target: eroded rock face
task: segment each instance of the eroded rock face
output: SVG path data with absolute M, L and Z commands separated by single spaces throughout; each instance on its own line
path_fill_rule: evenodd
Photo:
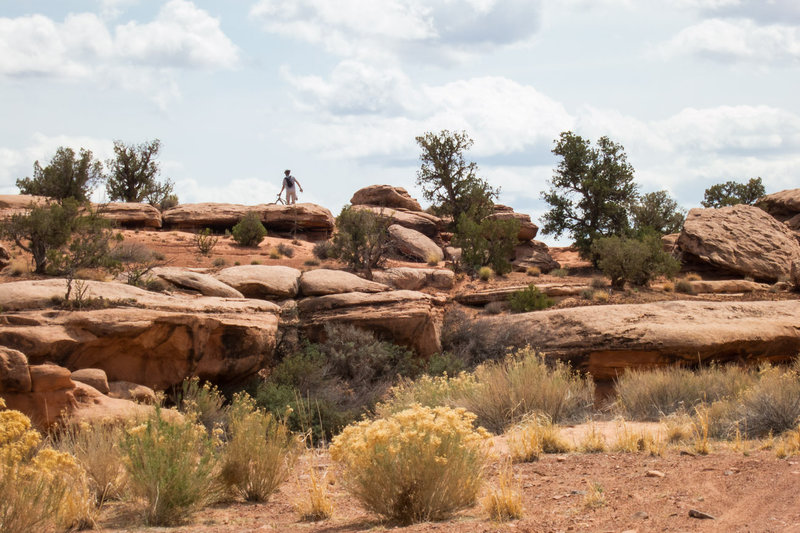
M 429 237 L 433 237 L 440 231 L 443 226 L 443 221 L 439 218 L 421 211 L 414 211 L 416 212 L 390 208 L 365 205 L 353 205 L 352 209 L 368 210 L 391 221 L 391 223 L 415 230 Z
M 689 254 L 691 260 L 698 260 L 728 271 L 761 280 L 774 281 L 789 275 L 792 261 L 800 259 L 800 247 L 791 230 L 761 209 L 746 204 L 716 209 L 693 209 L 689 211 L 678 241 L 678 248 L 685 254 Z
M 211 275 L 197 272 L 185 268 L 173 267 L 157 267 L 152 269 L 151 273 L 177 288 L 186 289 L 197 291 L 206 296 L 211 296 L 231 298 L 244 298 L 243 294 L 229 285 L 220 281 Z
M 373 185 L 358 190 L 353 196 L 350 201 L 350 205 L 367 205 L 406 209 L 412 211 L 422 211 L 421 207 L 418 201 L 412 198 L 404 188 L 387 185 Z
M 757 201 L 755 205 L 782 221 L 786 221 L 800 213 L 800 189 L 790 189 L 777 192 L 763 197 Z
M 0 346 L 0 392 L 29 392 L 31 389 L 31 380 L 26 357 L 22 352 L 8 348 L 4 346 Z
M 249 298 L 272 299 L 294 298 L 298 293 L 301 271 L 294 268 L 277 265 L 242 265 L 224 268 L 216 275 L 216 279 L 234 288 Z
M 48 201 L 47 197 L 40 196 L 26 195 L 17 194 L 19 195 L 0 195 L 0 220 L 11 217 L 16 214 L 23 214 L 28 212 L 31 205 L 39 206 L 44 204 Z
M 525 271 L 531 267 L 539 268 L 543 273 L 547 273 L 555 269 L 560 268 L 560 264 L 551 257 L 548 246 L 544 243 L 539 241 L 533 240 L 521 243 L 515 247 L 515 257 L 512 264 L 516 271 Z
M 273 360 L 276 339 L 279 308 L 272 302 L 156 294 L 119 284 L 95 282 L 87 283 L 89 295 L 104 295 L 109 302 L 120 301 L 110 295 L 127 294 L 129 303 L 143 307 L 111 307 L 103 309 L 67 312 L 51 309 L 53 296 L 62 295 L 64 279 L 0 284 L 0 302 L 14 301 L 14 307 L 4 313 L 0 318 L 0 344 L 25 353 L 30 363 L 54 362 L 69 369 L 96 368 L 104 370 L 110 381 L 127 380 L 161 389 L 177 384 L 192 374 L 219 383 L 241 380 L 255 373 Z M 27 299 L 13 297 L 27 294 Z
M 423 288 L 428 287 L 443 290 L 448 290 L 452 289 L 454 282 L 454 275 L 453 271 L 448 269 L 426 268 L 397 267 L 389 269 L 373 271 L 373 280 L 390 286 L 396 289 L 417 291 Z
M 441 248 L 432 240 L 422 233 L 417 231 L 397 224 L 392 224 L 388 229 L 389 233 L 394 245 L 400 253 L 415 260 L 423 262 L 428 262 L 432 259 L 438 263 L 444 259 L 444 254 Z
M 349 324 L 375 332 L 377 336 L 411 348 L 422 356 L 429 356 L 441 350 L 439 335 L 441 320 L 441 308 L 444 304 L 444 299 L 413 291 L 392 291 L 370 294 L 356 292 L 307 298 L 298 301 L 299 327 L 312 341 L 323 341 L 325 323 L 338 323 Z
M 688 301 L 670 301 L 657 303 L 578 307 L 485 318 L 485 343 L 499 342 L 518 348 L 530 345 L 552 357 L 569 360 L 577 367 L 602 380 L 612 379 L 629 368 L 659 367 L 682 362 L 690 364 L 714 360 L 721 361 L 790 360 L 800 351 L 800 331 L 797 318 L 800 314 L 800 301 L 720 302 Z
M 130 228 L 162 228 L 162 222 L 160 210 L 151 205 L 143 203 L 117 202 L 95 205 L 99 210 L 102 217 L 111 220 L 121 227 Z
M 113 381 L 109 383 L 109 391 L 108 395 L 113 398 L 124 399 L 140 403 L 151 405 L 156 405 L 158 401 L 156 394 L 154 390 L 146 386 L 126 381 Z
M 11 256 L 9 251 L 0 243 L 0 270 L 1 270 L 10 264 Z
M 282 205 L 276 204 L 263 206 L 261 220 L 268 231 L 289 234 L 296 230 L 313 238 L 326 238 L 332 234 L 335 223 L 335 219 L 329 210 L 319 205 L 308 203 L 299 203 L 292 205 Z
M 305 296 L 318 296 L 351 292 L 362 292 L 367 293 L 389 291 L 389 287 L 381 283 L 367 280 L 348 272 L 328 269 L 316 269 L 302 273 L 299 284 L 299 293 Z
M 498 287 L 473 291 L 467 290 L 456 294 L 454 299 L 460 304 L 473 306 L 483 306 L 492 302 L 505 302 L 509 300 L 512 294 L 526 289 L 530 285 L 518 285 L 514 286 Z M 549 284 L 543 283 L 535 285 L 537 289 L 548 296 L 554 297 L 577 296 L 592 287 L 586 285 Z
M 495 212 L 487 217 L 488 219 L 505 220 L 516 220 L 520 223 L 520 227 L 518 235 L 518 240 L 523 241 L 528 241 L 534 239 L 538 232 L 538 226 L 531 221 L 530 215 L 527 214 L 514 212 L 512 208 L 500 205 L 495 205 Z
M 89 385 L 101 393 L 107 395 L 110 391 L 106 373 L 102 369 L 90 368 L 85 368 L 71 372 L 71 379 L 75 382 L 80 382 Z

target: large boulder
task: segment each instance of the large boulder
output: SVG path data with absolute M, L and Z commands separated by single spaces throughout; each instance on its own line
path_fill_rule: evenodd
M 29 392 L 31 389 L 31 379 L 28 367 L 27 359 L 22 352 L 8 348 L 4 346 L 0 346 L 0 393 L 5 392 Z
M 774 281 L 789 276 L 792 261 L 800 259 L 800 245 L 791 230 L 761 209 L 746 204 L 716 209 L 693 209 L 689 211 L 678 241 L 678 247 L 689 260 L 707 263 L 719 269 L 767 281 Z
M 415 230 L 427 236 L 432 237 L 437 235 L 445 225 L 440 218 L 421 211 L 410 211 L 385 207 L 381 207 L 365 205 L 353 205 L 351 209 L 371 211 L 382 218 L 389 220 L 391 224 L 397 224 L 401 226 Z
M 299 292 L 305 296 L 318 296 L 351 292 L 360 292 L 367 293 L 389 291 L 390 287 L 381 283 L 364 279 L 351 273 L 339 270 L 325 269 L 315 269 L 302 273 L 299 284 Z
M 119 226 L 127 228 L 162 228 L 162 220 L 160 211 L 152 205 L 143 203 L 121 202 L 111 202 L 113 203 L 99 204 L 95 205 L 101 216 L 112 221 Z
M 417 261 L 428 262 L 434 260 L 438 263 L 444 259 L 444 254 L 442 250 L 435 242 L 425 235 L 417 231 L 397 224 L 389 225 L 388 231 L 394 246 L 402 254 Z
M 534 239 L 538 232 L 538 226 L 531 221 L 530 215 L 521 213 L 514 212 L 512 208 L 498 204 L 494 206 L 495 212 L 487 217 L 488 219 L 503 220 L 516 220 L 521 224 L 517 238 L 521 241 L 528 241 Z
M 654 303 L 578 307 L 484 318 L 480 342 L 515 347 L 533 346 L 550 357 L 572 361 L 575 367 L 588 372 L 596 379 L 614 379 L 627 369 L 719 361 L 791 360 L 800 352 L 800 329 L 798 325 L 800 301 L 719 302 L 678 300 Z
M 531 240 L 519 244 L 514 248 L 515 257 L 512 264 L 516 271 L 525 271 L 532 267 L 539 268 L 544 274 L 560 267 L 560 264 L 550 256 L 549 247 L 544 243 L 539 241 Z
M 71 379 L 75 382 L 83 383 L 89 385 L 103 394 L 109 394 L 110 390 L 106 373 L 102 369 L 90 368 L 84 368 L 82 369 L 76 370 L 71 373 Z
M 43 196 L 39 196 L 16 194 L 18 195 L 0 195 L 0 220 L 11 217 L 16 214 L 23 214 L 28 212 L 31 205 L 40 206 L 47 203 L 48 198 Z
M 10 264 L 11 256 L 9 251 L 0 243 L 0 270 L 1 270 Z
M 31 382 L 31 387 L 29 391 L 20 392 L 4 391 L 0 393 L 4 399 L 8 408 L 18 410 L 30 418 L 34 425 L 43 428 L 51 426 L 57 422 L 64 416 L 72 412 L 78 406 L 74 395 L 75 383 L 70 378 L 70 372 L 65 368 L 51 364 L 33 365 L 27 368 L 30 374 Z
M 412 198 L 404 188 L 387 185 L 373 185 L 357 190 L 350 201 L 350 205 L 367 205 L 406 209 L 412 211 L 422 211 L 421 207 L 418 201 Z
M 417 291 L 427 287 L 448 291 L 454 286 L 454 272 L 448 269 L 426 268 L 396 267 L 383 270 L 379 270 L 373 271 L 373 280 L 390 286 L 396 289 Z
M 183 268 L 175 267 L 156 267 L 151 270 L 152 274 L 178 288 L 196 291 L 206 296 L 211 296 L 231 298 L 244 298 L 243 294 L 228 284 L 224 283 L 211 275 Z
M 763 197 L 758 200 L 755 205 L 781 221 L 786 221 L 800 214 L 800 189 L 790 189 L 777 192 Z
M 291 267 L 276 265 L 242 265 L 225 268 L 215 275 L 217 279 L 239 291 L 248 298 L 279 299 L 294 298 L 298 293 L 301 271 Z
M 441 308 L 445 303 L 444 299 L 413 291 L 390 291 L 370 294 L 355 292 L 307 298 L 300 300 L 297 306 L 300 328 L 312 341 L 322 341 L 325 334 L 324 325 L 330 323 L 348 324 L 373 331 L 377 336 L 411 348 L 422 356 L 427 357 L 441 350 L 440 338 Z
M 276 341 L 279 308 L 269 301 L 156 294 L 115 283 L 87 282 L 87 298 L 102 298 L 105 308 L 66 312 L 52 309 L 54 298 L 64 294 L 64 279 L 0 284 L 0 304 L 6 310 L 0 318 L 0 344 L 25 353 L 30 364 L 53 362 L 70 370 L 97 368 L 104 370 L 110 381 L 125 380 L 163 389 L 176 384 L 193 375 L 219 383 L 238 381 L 254 374 L 272 362 Z M 126 294 L 124 300 L 115 296 Z
M 311 238 L 327 238 L 332 234 L 335 223 L 335 219 L 329 210 L 319 205 L 308 203 L 299 203 L 292 205 L 286 205 L 272 204 L 263 206 L 261 213 L 261 220 L 268 231 L 290 234 L 296 231 L 302 233 Z

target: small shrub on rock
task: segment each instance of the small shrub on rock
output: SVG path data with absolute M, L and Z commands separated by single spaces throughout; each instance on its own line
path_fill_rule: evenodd
M 333 249 L 333 245 L 331 241 L 327 240 L 317 242 L 313 247 L 312 252 L 314 256 L 318 259 L 323 261 L 327 259 L 335 257 L 335 253 Z
M 205 256 L 209 256 L 218 242 L 219 238 L 218 236 L 213 235 L 212 231 L 209 227 L 204 229 L 195 234 L 194 239 L 195 245 L 200 253 Z
M 481 281 L 488 281 L 494 276 L 494 272 L 489 266 L 485 266 L 478 269 L 477 273 L 478 277 Z
M 239 245 L 249 247 L 257 247 L 267 235 L 267 231 L 264 227 L 257 212 L 250 212 L 232 228 L 232 234 L 233 238 Z
M 510 307 L 513 312 L 527 312 L 545 309 L 553 305 L 554 301 L 544 293 L 540 291 L 534 284 L 529 284 L 527 288 L 515 292 L 510 295 L 509 300 Z
M 686 294 L 690 294 L 690 295 L 695 293 L 693 285 L 689 279 L 681 279 L 676 281 L 674 287 L 675 292 Z
M 606 276 L 610 278 L 612 287 L 616 289 L 623 289 L 626 282 L 640 286 L 645 286 L 655 277 L 659 275 L 673 276 L 680 270 L 680 264 L 675 258 L 663 251 L 659 236 L 648 234 L 639 239 L 614 236 L 597 239 L 591 246 L 593 256 L 599 268 Z
M 486 462 L 485 439 L 488 435 L 482 430 L 473 428 L 474 415 L 461 409 L 422 407 L 418 405 L 384 419 L 366 421 L 349 426 L 333 440 L 330 448 L 331 458 L 343 466 L 342 481 L 347 490 L 369 510 L 385 518 L 401 524 L 445 519 L 460 509 L 471 506 L 475 501 L 482 482 L 483 469 Z
M 336 219 L 336 232 L 333 238 L 333 254 L 354 270 L 365 272 L 369 278 L 372 269 L 377 267 L 383 262 L 391 247 L 388 229 L 390 220 L 367 210 L 354 209 L 346 205 Z

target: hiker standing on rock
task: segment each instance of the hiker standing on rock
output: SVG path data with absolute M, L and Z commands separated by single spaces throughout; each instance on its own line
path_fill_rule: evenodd
M 297 197 L 295 186 L 295 183 L 299 188 L 301 192 L 303 192 L 303 188 L 297 179 L 291 175 L 291 171 L 287 169 L 284 176 L 281 190 L 278 196 L 286 189 L 286 201 L 287 205 L 295 204 Z

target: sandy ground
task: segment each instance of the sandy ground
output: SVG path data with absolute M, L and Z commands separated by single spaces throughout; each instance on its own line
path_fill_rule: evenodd
M 339 533 L 369 531 L 435 532 L 484 532 L 507 531 L 532 532 L 648 532 L 652 531 L 775 532 L 800 531 L 800 456 L 779 460 L 771 450 L 759 450 L 756 443 L 746 444 L 748 451 L 733 450 L 730 444 L 717 443 L 709 455 L 689 455 L 679 447 L 668 447 L 662 457 L 653 457 L 643 453 L 614 453 L 545 455 L 537 462 L 513 465 L 515 485 L 522 496 L 524 515 L 522 519 L 501 523 L 490 520 L 479 504 L 460 512 L 448 521 L 424 523 L 403 527 L 381 522 L 377 517 L 364 511 L 336 480 L 335 471 L 324 452 L 314 460 L 318 472 L 327 472 L 329 493 L 335 509 L 332 518 L 321 522 L 301 522 L 294 506 L 308 495 L 310 460 L 306 455 L 276 494 L 265 504 L 234 502 L 207 508 L 197 513 L 188 524 L 168 531 L 206 533 L 272 531 L 299 531 Z M 130 504 L 111 504 L 103 512 L 99 531 L 163 531 L 167 529 L 137 526 Z M 494 460 L 487 470 L 486 494 L 496 483 L 503 450 L 503 437 L 497 437 Z M 595 430 L 603 432 L 612 443 L 619 430 L 616 421 L 595 424 Z M 577 443 L 590 426 L 585 424 L 563 430 L 563 436 Z M 593 486 L 601 489 L 604 503 L 596 507 L 587 506 L 587 494 Z M 630 428 L 654 430 L 654 424 L 629 424 Z M 700 511 L 714 518 L 702 519 L 690 516 L 690 511 Z

